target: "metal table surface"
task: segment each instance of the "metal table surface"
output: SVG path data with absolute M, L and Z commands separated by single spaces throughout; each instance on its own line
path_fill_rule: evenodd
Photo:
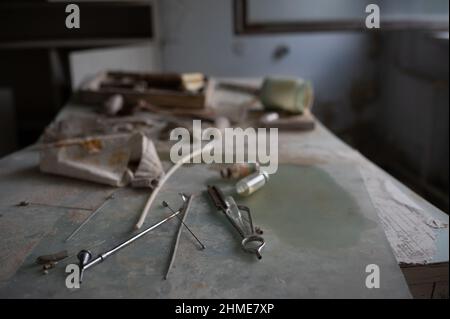
M 104 262 L 87 271 L 81 289 L 68 289 L 65 285 L 65 264 L 76 262 L 76 258 L 72 257 L 58 265 L 47 275 L 42 275 L 41 268 L 34 263 L 37 256 L 67 249 L 73 255 L 83 248 L 91 248 L 95 255 L 121 240 L 128 238 L 148 196 L 148 191 L 128 188 L 117 189 L 115 198 L 70 243 L 64 243 L 64 239 L 90 212 L 80 210 L 38 206 L 16 207 L 22 201 L 94 208 L 113 192 L 114 188 L 57 176 L 43 174 L 38 170 L 39 154 L 30 147 L 0 159 L 0 297 L 84 298 L 88 297 L 113 298 L 204 298 L 302 298 L 409 298 L 410 294 L 397 261 L 381 226 L 370 196 L 374 189 L 363 187 L 362 173 L 378 178 L 391 180 L 417 203 L 435 217 L 448 223 L 448 216 L 415 194 L 340 140 L 318 122 L 315 131 L 299 133 L 280 133 L 279 151 L 281 166 L 266 188 L 244 201 L 252 210 L 256 224 L 262 227 L 267 243 L 261 261 L 241 251 L 237 235 L 220 213 L 213 208 L 204 191 L 207 182 L 219 182 L 217 171 L 205 165 L 188 165 L 179 170 L 163 189 L 156 202 L 166 200 L 176 208 L 180 204 L 177 191 L 198 193 L 187 221 L 192 230 L 203 240 L 207 248 L 203 251 L 199 250 L 187 232 L 183 232 L 175 266 L 168 280 L 163 279 L 178 222 L 175 218 Z M 437 229 L 435 262 L 448 261 L 448 228 Z M 381 269 L 381 289 L 367 289 L 365 266 L 376 263 Z M 145 225 L 149 225 L 169 215 L 161 206 L 155 205 L 148 216 Z M 63 113 L 84 111 L 84 107 L 68 104 Z M 314 190 L 322 191 L 332 199 L 327 206 Z M 292 199 L 298 197 L 301 206 L 291 200 L 282 200 L 285 195 Z

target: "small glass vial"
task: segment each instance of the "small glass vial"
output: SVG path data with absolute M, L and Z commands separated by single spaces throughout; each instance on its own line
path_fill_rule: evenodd
M 268 173 L 262 170 L 260 171 L 255 173 L 244 178 L 238 182 L 237 182 L 236 186 L 236 190 L 238 194 L 242 196 L 246 196 L 250 195 L 265 185 L 269 178 L 269 177 Z

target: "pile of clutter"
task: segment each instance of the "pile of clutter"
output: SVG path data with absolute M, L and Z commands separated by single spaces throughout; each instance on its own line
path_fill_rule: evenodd
M 77 96 L 78 100 L 84 104 L 96 105 L 96 111 L 70 112 L 49 126 L 45 131 L 39 143 L 41 171 L 118 187 L 128 186 L 148 188 L 152 190 L 136 227 L 142 228 L 147 213 L 165 181 L 185 160 L 181 160 L 165 172 L 154 141 L 166 141 L 167 132 L 176 127 L 183 127 L 192 130 L 192 119 L 202 119 L 202 125 L 221 128 L 230 127 L 230 119 L 220 115 L 207 102 L 208 81 L 203 74 L 144 74 L 117 72 L 101 73 L 82 87 Z M 258 116 L 257 125 L 282 126 L 289 128 L 302 127 L 311 119 L 308 115 L 312 104 L 313 94 L 310 84 L 300 79 L 267 78 L 259 89 L 251 90 L 245 87 L 227 84 L 222 87 L 231 90 L 243 90 L 259 99 L 263 107 L 263 113 Z M 259 260 L 265 243 L 261 228 L 255 227 L 248 207 L 237 204 L 233 196 L 225 196 L 217 185 L 207 185 L 207 191 L 213 204 L 222 212 L 241 237 L 241 245 L 244 251 L 254 254 Z M 206 248 L 184 222 L 194 195 L 180 194 L 184 205 L 176 211 L 163 201 L 164 206 L 171 210 L 172 214 L 159 222 L 150 226 L 95 258 L 88 250 L 81 250 L 78 254 L 81 284 L 84 271 L 97 264 L 175 216 L 180 222 L 171 260 L 166 273 L 166 280 L 174 261 L 182 227 L 186 227 L 201 247 Z M 260 189 L 269 181 L 269 175 L 256 163 L 239 163 L 222 166 L 221 177 L 229 181 L 236 181 L 234 192 L 242 196 L 248 196 Z M 66 250 L 58 253 L 38 257 L 37 262 L 46 272 L 68 256 Z M 101 208 L 103 203 L 81 224 L 74 230 L 67 240 L 73 237 Z M 188 156 L 194 156 L 194 151 Z
M 106 72 L 98 75 L 84 84 L 76 95 L 75 99 L 85 105 L 96 105 L 95 111 L 81 112 L 63 117 L 50 125 L 45 131 L 40 142 L 41 155 L 40 168 L 42 172 L 76 178 L 118 187 L 126 186 L 155 188 L 164 175 L 163 167 L 154 143 L 159 140 L 167 142 L 169 132 L 176 127 L 184 127 L 192 131 L 192 119 L 202 119 L 202 126 L 211 127 L 231 126 L 230 120 L 222 115 L 208 103 L 207 97 L 213 89 L 206 76 L 200 73 L 180 74 L 167 74 L 112 72 Z M 263 113 L 259 115 L 257 125 L 286 128 L 311 126 L 310 114 L 313 98 L 312 86 L 308 82 L 301 79 L 279 78 L 266 78 L 261 87 L 255 89 L 240 85 L 221 83 L 220 87 L 233 91 L 241 90 L 258 97 L 263 106 Z

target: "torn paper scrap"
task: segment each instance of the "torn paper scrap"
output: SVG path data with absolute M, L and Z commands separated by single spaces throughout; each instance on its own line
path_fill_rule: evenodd
M 52 123 L 47 127 L 41 139 L 43 143 L 55 142 L 66 139 L 81 138 L 92 136 L 122 134 L 128 134 L 141 133 L 150 138 L 156 135 L 166 124 L 155 115 L 146 113 L 138 113 L 134 115 L 117 117 L 111 117 L 103 116 L 93 113 L 81 114 L 68 116 Z
M 142 134 L 137 133 L 131 136 L 127 134 L 98 136 L 76 139 L 63 140 L 43 147 L 40 154 L 40 170 L 44 172 L 120 187 L 130 184 L 134 187 L 148 187 L 153 188 L 157 186 L 164 173 L 163 168 L 153 142 Z

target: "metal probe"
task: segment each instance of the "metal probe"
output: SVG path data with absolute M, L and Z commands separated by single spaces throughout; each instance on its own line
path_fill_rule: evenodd
M 79 261 L 80 277 L 79 282 L 82 283 L 84 271 L 99 263 L 104 261 L 105 259 L 114 254 L 121 249 L 127 246 L 146 234 L 179 214 L 185 207 L 186 203 L 184 203 L 183 207 L 176 212 L 166 218 L 142 231 L 134 236 L 111 249 L 101 254 L 93 260 L 92 257 L 92 253 L 87 250 L 81 250 L 77 256 Z M 182 199 L 185 200 L 185 198 Z
M 205 247 L 189 229 L 185 224 L 184 221 L 186 218 L 188 213 L 194 196 L 192 195 L 190 196 L 189 196 L 186 204 L 183 210 L 183 215 L 182 219 L 180 219 L 181 222 L 179 226 L 174 244 L 172 251 L 172 255 L 164 277 L 165 280 L 167 280 L 168 276 L 173 265 L 175 261 L 176 255 L 178 248 L 179 241 L 182 229 L 182 225 L 184 225 L 198 241 L 202 247 L 202 249 L 205 249 Z M 167 207 L 171 210 L 172 210 L 168 205 L 164 205 Z
M 202 249 L 205 249 L 206 247 L 204 245 L 196 236 L 185 223 L 183 219 L 178 216 L 176 216 L 180 221 L 186 228 L 197 241 L 200 245 Z M 186 206 L 184 210 L 183 209 L 184 213 L 183 217 L 185 216 L 189 208 L 190 204 L 190 203 L 192 200 L 192 195 L 188 197 L 188 201 Z M 172 213 L 175 213 L 175 211 L 170 207 L 166 201 L 163 201 L 162 204 L 163 206 L 168 208 Z
M 109 200 L 114 198 L 114 197 L 113 193 L 106 198 L 104 202 L 93 211 L 78 227 L 65 239 L 65 242 L 67 242 L 75 236 L 81 229 L 83 227 L 103 208 Z
M 79 207 L 73 206 L 58 205 L 42 203 L 25 201 L 21 201 L 20 203 L 15 206 L 23 207 L 31 205 L 38 206 L 51 207 L 58 208 L 75 210 L 79 210 L 92 211 L 92 209 L 90 208 Z

